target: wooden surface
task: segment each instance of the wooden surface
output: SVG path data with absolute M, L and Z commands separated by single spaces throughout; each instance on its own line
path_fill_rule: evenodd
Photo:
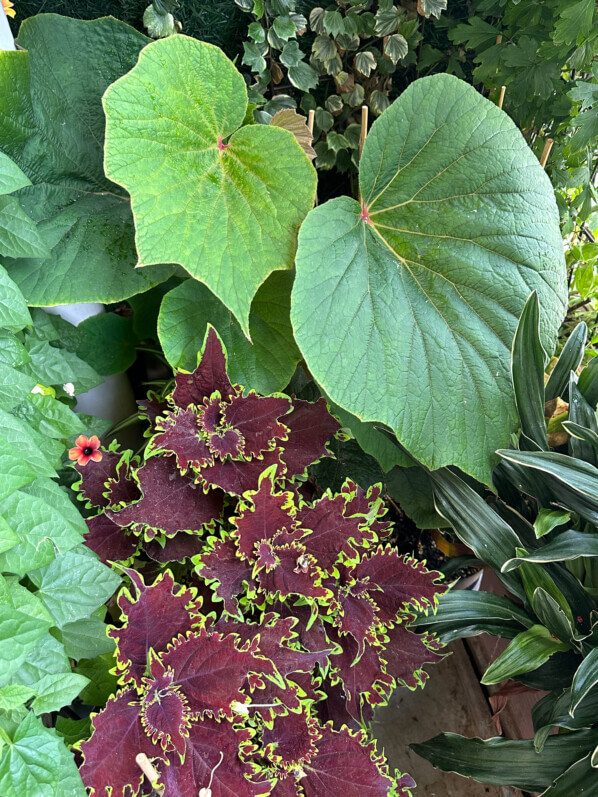
M 424 741 L 442 732 L 453 732 L 468 736 L 488 737 L 497 735 L 491 716 L 490 707 L 462 641 L 457 641 L 447 648 L 453 653 L 438 665 L 429 667 L 430 677 L 423 690 L 419 689 L 413 692 L 405 688 L 396 689 L 388 706 L 377 709 L 374 721 L 373 733 L 383 747 L 391 767 L 410 774 L 418 784 L 413 797 L 521 797 L 521 792 L 517 790 L 487 786 L 455 774 L 440 771 L 410 750 L 408 744 Z

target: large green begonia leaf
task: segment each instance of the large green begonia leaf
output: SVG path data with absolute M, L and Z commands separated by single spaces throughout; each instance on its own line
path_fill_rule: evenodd
M 465 83 L 447 74 L 416 80 L 372 126 L 361 158 L 360 185 L 363 206 L 351 198 L 336 198 L 310 212 L 300 231 L 291 317 L 297 342 L 314 377 L 334 402 L 363 419 L 390 425 L 403 445 L 432 470 L 451 463 L 488 484 L 495 452 L 516 428 L 517 418 L 510 375 L 510 348 L 519 317 L 531 290 L 537 290 L 542 310 L 541 340 L 547 352 L 551 352 L 566 303 L 565 268 L 556 206 L 550 182 L 509 117 Z
M 288 384 L 301 357 L 294 340 L 290 320 L 290 298 L 293 276 L 291 271 L 276 271 L 260 287 L 253 301 L 249 318 L 250 342 L 246 338 L 239 324 L 232 314 L 208 288 L 194 280 L 187 280 L 166 294 L 162 302 L 158 319 L 158 335 L 166 357 L 173 368 L 183 369 L 192 372 L 197 366 L 198 354 L 203 346 L 208 322 L 219 332 L 227 351 L 229 374 L 234 382 L 264 394 L 280 391 Z
M 18 44 L 27 51 L 0 52 L 0 77 L 3 88 L 0 98 L 0 147 L 20 168 L 32 182 L 13 194 L 26 214 L 37 223 L 37 233 L 49 256 L 38 246 L 36 252 L 5 252 L 4 264 L 30 304 L 49 305 L 81 301 L 116 301 L 152 287 L 172 273 L 172 266 L 162 266 L 143 271 L 135 269 L 134 225 L 128 195 L 104 176 L 103 162 L 104 117 L 100 100 L 107 86 L 132 67 L 148 38 L 112 17 L 86 22 L 50 14 L 26 19 L 21 28 Z
M 247 107 L 247 90 L 242 76 L 219 48 L 178 34 L 148 45 L 141 53 L 137 66 L 110 87 L 103 98 L 106 115 L 106 173 L 129 191 L 136 223 L 136 241 L 141 265 L 163 262 L 178 263 L 210 289 L 236 317 L 248 337 L 250 305 L 257 290 L 271 272 L 293 266 L 298 228 L 314 202 L 316 178 L 314 169 L 291 132 L 269 125 L 242 126 Z

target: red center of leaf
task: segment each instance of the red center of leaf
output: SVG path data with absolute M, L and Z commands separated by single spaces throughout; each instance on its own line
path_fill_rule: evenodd
M 369 209 L 364 205 L 362 205 L 362 210 L 360 216 L 361 219 L 367 223 L 371 223 L 371 220 L 369 214 Z
M 217 142 L 217 146 L 220 151 L 223 151 L 229 147 L 230 147 L 230 144 L 224 144 L 223 141 L 222 137 L 218 137 Z

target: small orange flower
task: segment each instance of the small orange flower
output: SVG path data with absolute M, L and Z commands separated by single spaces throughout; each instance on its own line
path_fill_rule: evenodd
M 2 0 L 2 6 L 4 11 L 7 16 L 15 18 L 16 13 L 13 7 L 13 2 L 10 0 Z
M 95 462 L 101 462 L 103 454 L 100 450 L 100 441 L 95 434 L 90 439 L 84 435 L 80 435 L 76 440 L 76 445 L 69 450 L 69 459 L 76 460 L 79 465 L 85 466 L 90 459 Z

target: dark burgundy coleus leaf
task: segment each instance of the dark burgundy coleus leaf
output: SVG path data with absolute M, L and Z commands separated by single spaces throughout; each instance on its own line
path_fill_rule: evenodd
M 385 624 L 393 623 L 397 614 L 410 604 L 423 609 L 435 606 L 437 597 L 447 591 L 448 587 L 434 582 L 443 577 L 441 573 L 427 570 L 423 564 L 407 556 L 403 557 L 393 548 L 388 545 L 385 547 L 379 546 L 371 555 L 356 565 L 353 572 L 356 579 L 367 582 L 370 596 L 379 608 L 380 621 Z
M 143 527 L 146 539 L 152 539 L 160 530 L 167 536 L 173 536 L 180 531 L 199 531 L 205 526 L 221 516 L 223 504 L 223 493 L 218 490 L 210 490 L 206 495 L 200 485 L 195 484 L 192 478 L 180 474 L 170 457 L 153 456 L 136 472 L 142 494 L 142 499 L 119 510 L 106 510 L 108 516 L 119 525 L 124 526 Z
M 379 520 L 387 513 L 387 509 L 381 497 L 381 486 L 373 485 L 366 491 L 348 479 L 342 487 L 341 492 L 347 499 L 344 513 L 346 517 L 360 516 L 368 520 L 368 525 L 380 540 L 385 539 L 391 532 L 392 524 L 388 521 Z
M 128 797 L 132 794 L 136 794 L 145 778 L 134 758 L 140 753 L 145 753 L 150 759 L 165 758 L 160 748 L 153 744 L 143 727 L 140 715 L 140 706 L 133 689 L 127 689 L 114 696 L 110 697 L 104 710 L 93 718 L 93 732 L 90 740 L 81 742 L 81 750 L 85 761 L 79 770 L 84 784 L 94 797 Z
M 362 655 L 367 641 L 375 641 L 375 628 L 379 622 L 377 606 L 370 598 L 362 583 L 352 580 L 355 582 L 344 585 L 337 593 L 338 612 L 334 614 L 334 623 L 340 631 L 342 639 L 347 632 L 352 635 L 358 645 L 358 656 Z
M 322 725 L 330 721 L 335 729 L 339 729 L 346 725 L 350 730 L 360 730 L 364 724 L 368 727 L 373 718 L 374 710 L 370 704 L 362 701 L 360 712 L 355 710 L 355 701 L 348 703 L 340 681 L 333 684 L 326 678 L 321 686 L 321 693 L 325 693 L 325 698 L 316 704 L 315 710 Z M 353 714 L 348 710 L 348 704 Z
M 209 546 L 202 554 L 197 565 L 197 573 L 210 584 L 216 596 L 223 601 L 225 611 L 232 615 L 239 615 L 239 607 L 237 596 L 244 593 L 250 596 L 255 593 L 256 584 L 253 578 L 251 569 L 246 562 L 242 560 L 238 554 L 235 542 L 232 538 L 228 537 L 223 540 L 214 537 L 209 542 Z
M 170 408 L 168 401 L 157 394 L 153 391 L 149 391 L 146 399 L 137 402 L 139 409 L 139 417 L 147 420 L 150 426 L 150 432 L 155 431 L 155 425 L 156 419 L 166 413 Z
M 295 475 L 302 474 L 307 467 L 325 456 L 331 456 L 326 447 L 327 440 L 341 428 L 339 423 L 329 412 L 324 398 L 320 398 L 317 402 L 313 403 L 293 398 L 292 403 L 293 409 L 284 419 L 284 423 L 289 429 L 287 441 L 283 444 L 283 453 L 282 458 L 287 468 L 287 474 L 289 478 Z
M 181 757 L 185 754 L 186 741 L 191 725 L 191 713 L 188 702 L 179 689 L 172 684 L 173 677 L 172 673 L 166 673 L 160 677 L 153 680 L 149 679 L 143 679 L 149 685 L 141 703 L 141 720 L 148 736 L 165 751 L 174 749 Z
M 258 489 L 259 478 L 266 469 L 276 466 L 277 475 L 281 475 L 284 468 L 280 459 L 280 449 L 276 448 L 270 451 L 266 451 L 261 458 L 257 457 L 247 461 L 243 460 L 234 460 L 228 459 L 224 461 L 218 459 L 212 464 L 201 469 L 200 475 L 206 484 L 221 488 L 228 493 L 239 496 L 250 490 Z
M 199 429 L 197 412 L 193 407 L 175 412 L 169 412 L 163 417 L 156 421 L 157 433 L 152 439 L 147 451 L 154 451 L 170 453 L 174 454 L 179 469 L 183 475 L 190 468 L 197 470 L 213 461 L 213 455 Z
M 88 531 L 85 537 L 84 542 L 87 547 L 96 552 L 104 564 L 110 561 L 125 561 L 131 557 L 137 552 L 140 540 L 135 534 L 128 532 L 115 523 L 103 513 L 86 520 Z
M 177 533 L 174 537 L 165 539 L 161 542 L 156 538 L 148 542 L 143 542 L 142 547 L 149 557 L 158 562 L 165 563 L 176 561 L 181 562 L 185 559 L 199 554 L 202 547 L 202 539 L 198 534 L 192 533 Z
M 386 797 L 394 785 L 383 757 L 377 756 L 374 742 L 367 743 L 363 733 L 352 733 L 347 729 L 335 730 L 328 724 L 321 728 L 321 737 L 318 741 L 318 752 L 309 762 L 304 764 L 302 768 L 306 775 L 299 781 L 306 797 Z
M 262 397 L 252 392 L 245 396 L 241 395 L 234 396 L 222 407 L 222 421 L 225 428 L 231 428 L 239 432 L 244 441 L 244 454 L 247 458 L 257 456 L 261 453 L 273 447 L 276 440 L 284 440 L 287 435 L 287 428 L 284 422 L 284 417 L 291 407 L 290 399 L 285 396 L 270 396 Z
M 333 683 L 340 680 L 346 699 L 346 707 L 349 714 L 359 721 L 361 716 L 361 705 L 364 700 L 371 705 L 384 704 L 393 685 L 393 677 L 386 673 L 380 658 L 381 648 L 367 643 L 363 654 L 358 658 L 359 653 L 357 643 L 350 634 L 344 637 L 335 636 L 336 629 L 331 629 L 330 634 L 331 640 L 337 642 L 340 650 L 330 655 L 331 669 L 330 676 Z
M 239 553 L 244 559 L 253 560 L 257 543 L 261 541 L 272 541 L 283 531 L 292 532 L 297 524 L 294 518 L 295 511 L 293 501 L 293 495 L 289 492 L 275 492 L 273 472 L 267 472 L 260 477 L 257 491 L 249 492 L 246 496 L 247 502 L 241 505 L 241 509 L 237 511 L 237 516 L 231 519 L 235 529 L 233 535 L 237 541 Z
M 123 684 L 132 681 L 140 688 L 147 667 L 150 648 L 159 653 L 179 634 L 184 634 L 190 631 L 198 621 L 198 607 L 195 602 L 195 591 L 175 583 L 171 571 L 165 571 L 151 586 L 147 587 L 138 573 L 129 569 L 124 569 L 136 589 L 137 595 L 134 599 L 127 590 L 123 590 L 118 600 L 118 604 L 123 614 L 124 624 L 122 628 L 111 628 L 107 634 L 116 641 L 118 647 L 117 658 L 118 668 Z
M 320 584 L 319 576 L 314 565 L 314 560 L 306 554 L 305 549 L 301 544 L 295 542 L 281 546 L 275 546 L 271 543 L 265 541 L 258 544 L 256 551 L 256 576 L 263 591 L 274 598 L 277 594 L 282 598 L 294 594 L 315 600 L 328 598 L 329 591 Z
M 105 494 L 109 491 L 107 485 L 108 479 L 117 479 L 117 466 L 123 454 L 113 451 L 102 451 L 102 459 L 98 462 L 90 461 L 84 466 L 77 464 L 73 465 L 82 478 L 77 488 L 91 506 L 102 508 L 108 506 L 109 501 Z
M 308 553 L 315 557 L 318 567 L 325 572 L 332 571 L 341 554 L 351 558 L 357 555 L 355 545 L 361 546 L 374 539 L 374 535 L 365 525 L 363 516 L 345 517 L 345 497 L 339 494 L 333 497 L 325 495 L 312 506 L 304 506 L 297 514 L 297 519 L 303 529 L 310 530 L 301 540 Z
M 297 621 L 292 630 L 297 634 L 297 640 L 306 650 L 314 652 L 327 650 L 331 648 L 330 642 L 326 633 L 326 628 L 320 615 L 314 617 L 310 606 L 306 604 L 300 605 L 292 605 L 288 600 L 275 605 L 276 610 L 282 618 L 294 617 Z
M 226 366 L 226 357 L 222 343 L 214 328 L 209 326 L 197 368 L 192 374 L 179 372 L 175 377 L 176 386 L 172 398 L 175 404 L 184 410 L 191 404 L 199 406 L 216 391 L 220 392 L 221 399 L 226 400 L 238 392 L 228 378 Z
M 129 462 L 130 458 L 129 453 L 126 453 L 117 465 L 115 479 L 109 479 L 107 484 L 108 490 L 107 500 L 110 506 L 115 507 L 122 504 L 126 504 L 139 499 L 141 495 L 138 485 L 129 472 Z
M 271 761 L 283 763 L 285 767 L 296 767 L 313 758 L 317 750 L 316 744 L 321 735 L 318 726 L 317 720 L 311 717 L 308 710 L 303 706 L 300 712 L 288 712 L 284 715 L 275 716 L 271 721 L 265 724 L 262 734 L 262 743 L 265 754 Z
M 261 797 L 271 793 L 271 784 L 265 781 L 260 784 L 252 783 L 249 779 L 252 773 L 251 765 L 241 760 L 239 753 L 251 738 L 251 731 L 247 728 L 235 729 L 229 721 L 206 718 L 201 722 L 193 724 L 187 739 L 183 764 L 175 753 L 169 756 L 169 765 L 160 765 L 160 782 L 164 787 L 163 797 L 197 797 L 201 790 L 210 787 L 212 797 Z
M 238 649 L 238 639 L 233 634 L 224 637 L 216 632 L 209 632 L 202 628 L 186 637 L 178 636 L 166 652 L 152 660 L 150 667 L 152 679 L 156 679 L 171 671 L 173 677 L 172 684 L 178 687 L 187 700 L 195 717 L 201 718 L 206 715 L 215 717 L 224 716 L 232 718 L 234 712 L 230 705 L 235 701 L 244 702 L 245 695 L 241 692 L 247 673 L 251 671 L 261 672 L 261 664 L 250 651 Z
M 387 639 L 384 644 L 384 649 L 379 653 L 379 657 L 383 663 L 385 671 L 398 682 L 407 686 L 412 689 L 424 685 L 429 675 L 422 669 L 425 664 L 437 663 L 445 657 L 436 652 L 441 646 L 431 638 L 416 634 L 410 630 L 403 624 L 397 624 L 392 628 L 385 630 L 384 635 Z

